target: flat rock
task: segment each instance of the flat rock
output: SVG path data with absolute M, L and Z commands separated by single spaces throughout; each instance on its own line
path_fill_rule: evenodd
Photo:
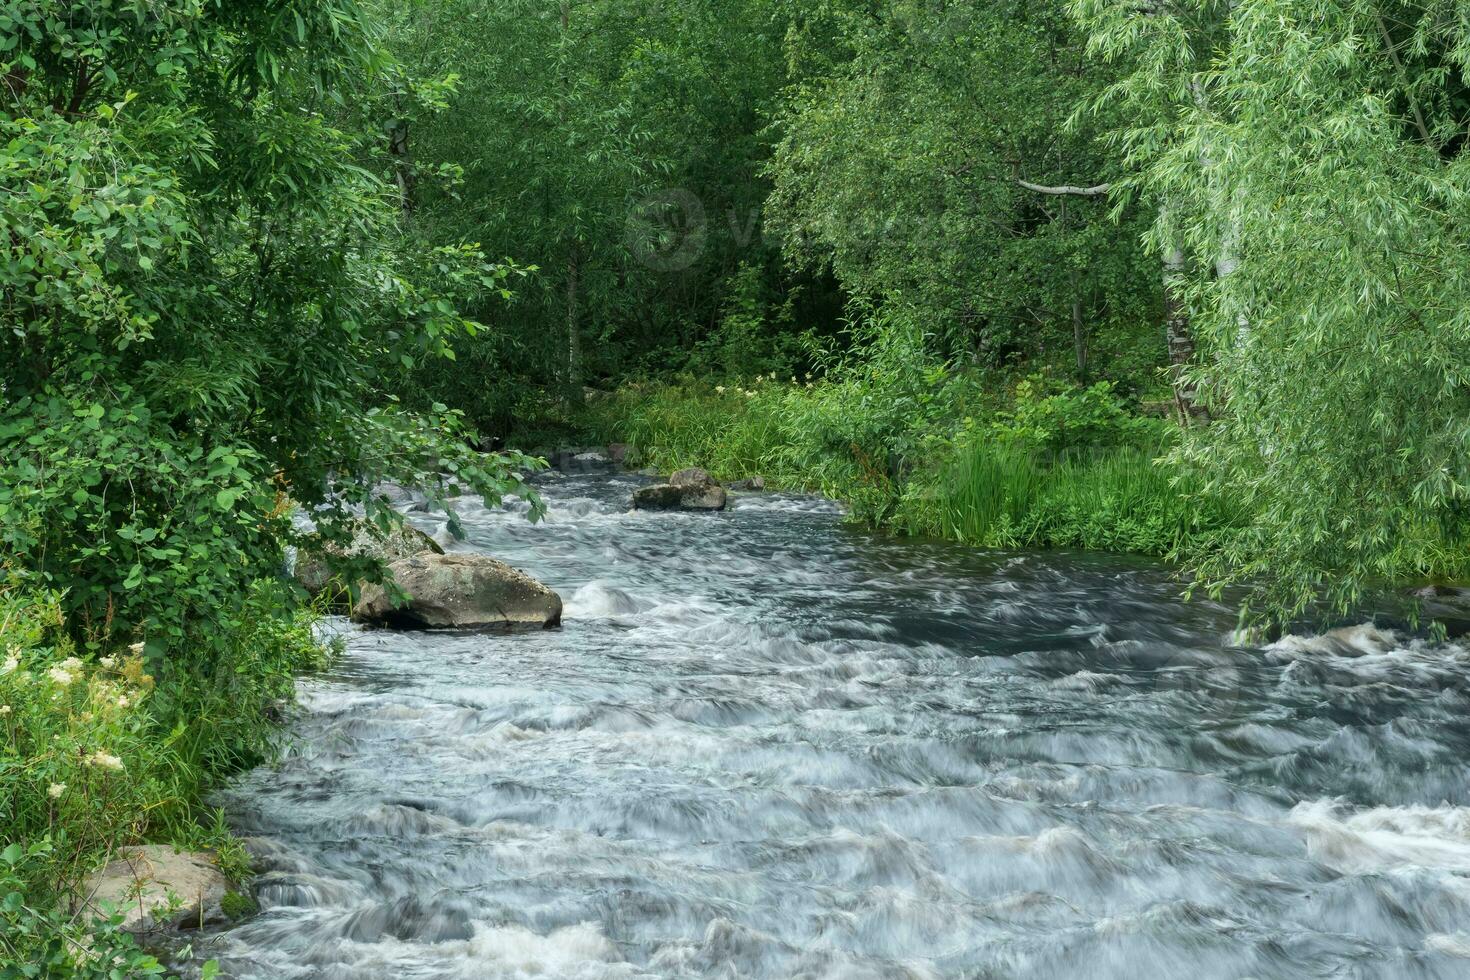
M 177 928 L 197 928 L 227 920 L 221 905 L 232 887 L 229 878 L 216 866 L 212 853 L 181 851 L 169 845 L 143 845 L 121 848 L 117 858 L 84 880 L 79 893 L 81 905 L 100 916 L 119 911 L 123 917 L 122 928 L 137 935 Z
M 678 486 L 670 484 L 659 484 L 640 488 L 633 493 L 632 508 L 640 510 L 718 511 L 724 509 L 727 503 L 727 493 L 721 486 L 702 487 Z
M 388 574 L 411 597 L 405 605 L 395 607 L 385 588 L 367 583 L 351 613 L 358 622 L 402 628 L 442 628 L 477 629 L 510 626 L 554 627 L 560 623 L 563 602 L 555 592 L 529 575 L 486 555 L 422 553 L 390 563 Z

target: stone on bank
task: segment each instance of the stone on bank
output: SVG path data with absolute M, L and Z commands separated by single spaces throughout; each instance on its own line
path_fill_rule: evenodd
M 145 845 L 120 848 L 118 857 L 83 881 L 79 894 L 79 905 L 96 915 L 122 914 L 122 929 L 140 935 L 175 929 L 197 928 L 226 921 L 229 917 L 223 905 L 231 891 L 231 881 L 217 866 L 211 853 L 182 851 L 168 845 Z

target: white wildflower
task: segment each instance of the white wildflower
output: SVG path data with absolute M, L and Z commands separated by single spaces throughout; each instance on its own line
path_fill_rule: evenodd
M 7 704 L 3 705 L 0 705 L 0 716 L 3 716 L 11 714 L 12 710 L 11 706 Z
M 48 674 L 54 682 L 59 686 L 64 687 L 70 684 L 74 679 L 72 673 L 61 666 L 49 668 Z
M 113 669 L 116 665 L 116 659 L 110 656 L 99 658 L 99 665 L 106 669 Z
M 144 649 L 144 643 L 141 641 L 129 645 L 129 650 L 135 655 L 141 656 Z
M 72 655 L 61 662 L 61 667 L 73 673 L 78 672 L 82 669 L 82 661 L 78 658 Z
M 58 799 L 65 791 L 67 787 L 65 783 L 52 783 L 48 788 L 48 796 L 52 799 Z
M 86 759 L 89 764 L 110 770 L 119 771 L 123 769 L 124 765 L 121 759 L 102 750 L 98 750 Z
M 129 699 L 126 695 L 120 695 L 117 700 L 117 706 L 123 709 L 127 708 L 131 703 Z
M 18 669 L 19 663 L 18 657 L 12 655 L 5 660 L 0 666 L 0 675 L 5 675 L 13 672 Z
M 725 386 L 721 385 L 716 385 L 715 389 L 717 393 L 723 395 L 726 391 Z

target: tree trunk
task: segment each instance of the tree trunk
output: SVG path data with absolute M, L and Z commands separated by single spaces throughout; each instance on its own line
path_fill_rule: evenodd
M 579 315 L 580 257 L 578 248 L 573 246 L 568 264 L 566 299 L 566 362 L 565 381 L 568 400 L 575 403 L 581 397 L 581 348 Z
M 1076 365 L 1076 370 L 1079 381 L 1085 383 L 1088 378 L 1088 347 L 1082 300 L 1080 294 L 1074 293 L 1074 299 L 1072 305 L 1072 320 L 1074 339 L 1074 350 Z M 1074 271 L 1073 276 L 1074 291 L 1077 287 L 1077 275 Z
M 1191 331 L 1188 310 L 1181 297 L 1184 272 L 1184 254 L 1177 246 L 1170 245 L 1165 253 L 1163 263 L 1163 288 L 1165 328 L 1174 395 L 1179 420 L 1182 425 L 1206 424 L 1211 420 L 1207 408 L 1199 403 L 1197 387 L 1187 378 L 1188 368 L 1195 358 L 1195 346 Z
M 409 121 L 402 113 L 402 100 L 399 96 L 396 101 L 400 115 L 391 122 L 388 129 L 389 151 L 399 192 L 399 199 L 401 214 L 406 224 L 412 218 L 414 207 L 415 180 L 409 145 Z

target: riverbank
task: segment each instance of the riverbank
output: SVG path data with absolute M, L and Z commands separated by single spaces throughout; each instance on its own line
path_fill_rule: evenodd
M 628 443 L 630 462 L 666 471 L 700 465 L 726 481 L 759 474 L 773 486 L 820 493 L 849 503 L 854 521 L 902 535 L 933 536 L 985 548 L 1061 548 L 1128 553 L 1165 558 L 1189 574 L 1219 561 L 1222 548 L 1251 538 L 1254 517 L 1248 504 L 1217 489 L 1208 471 L 1177 450 L 1190 434 L 1151 404 L 1104 382 L 1084 387 L 1040 375 L 1002 380 L 929 371 L 876 379 L 865 375 L 842 381 L 769 377 L 731 385 L 647 382 L 593 397 L 576 423 L 581 436 L 591 442 Z M 1378 589 L 1470 580 L 1470 554 L 1453 527 L 1406 521 L 1395 546 L 1376 564 L 1373 581 Z
M 1179 434 L 1172 421 L 1144 414 L 1107 383 L 1082 388 L 1031 377 L 997 393 L 966 379 L 936 378 L 925 390 L 879 395 L 867 382 L 814 382 L 766 377 L 740 386 L 629 385 L 588 405 L 589 433 L 604 441 L 628 443 L 632 462 L 667 470 L 698 464 L 724 480 L 759 475 L 775 486 L 820 493 L 849 503 L 854 519 L 870 527 L 994 548 L 1072 548 L 1171 557 L 1214 531 L 1242 520 L 1225 502 L 1209 496 L 1194 475 L 1166 459 Z
M 108 921 L 74 913 L 75 897 L 89 875 L 135 845 L 164 844 L 207 855 L 207 863 L 237 883 L 249 876 L 245 852 L 226 827 L 223 813 L 204 801 L 227 777 L 273 758 L 277 730 L 294 698 L 295 677 L 323 667 L 331 654 L 312 633 L 313 616 L 284 595 L 280 582 L 259 582 L 234 616 L 220 618 L 218 642 L 208 645 L 209 657 L 150 660 L 146 638 L 115 649 L 82 649 L 73 640 L 57 596 L 16 583 L 0 586 L 0 796 L 6 815 L 0 870 L 0 976 L 96 977 L 153 975 L 162 972 L 154 956 L 121 926 L 121 914 Z M 225 893 L 222 907 L 226 915 L 244 913 L 252 903 Z

